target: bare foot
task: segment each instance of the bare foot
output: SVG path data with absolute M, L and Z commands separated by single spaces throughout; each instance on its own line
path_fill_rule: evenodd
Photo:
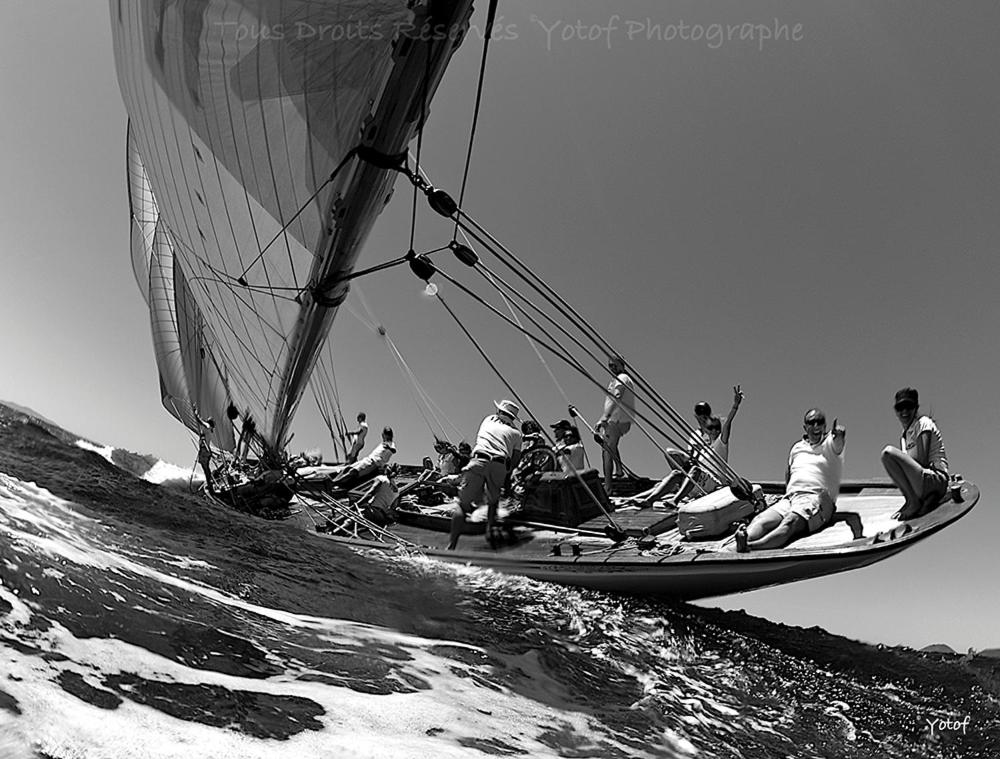
M 736 550 L 739 553 L 745 553 L 749 551 L 748 538 L 746 527 L 741 525 L 737 530 L 735 534 Z

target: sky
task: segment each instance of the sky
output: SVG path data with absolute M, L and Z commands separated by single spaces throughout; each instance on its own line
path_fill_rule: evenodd
M 900 434 L 891 406 L 895 389 L 912 384 L 941 427 L 952 467 L 980 486 L 983 499 L 963 521 L 896 557 L 863 570 L 706 602 L 866 641 L 916 646 L 944 642 L 959 650 L 1000 646 L 1000 605 L 997 601 L 1000 472 L 996 453 L 998 361 L 994 331 L 1000 320 L 996 252 L 1000 238 L 1000 92 L 995 85 L 1000 7 L 992 2 L 722 2 L 599 1 L 501 2 L 498 38 L 492 43 L 465 207 L 574 305 L 684 414 L 701 399 L 724 413 L 738 382 L 748 396 L 733 426 L 730 463 L 750 479 L 780 479 L 805 409 L 817 405 L 847 426 L 846 478 L 882 476 L 877 453 Z M 125 114 L 115 76 L 107 5 L 49 0 L 5 0 L 0 53 L 0 333 L 3 347 L 0 398 L 28 406 L 81 436 L 189 465 L 196 455 L 191 436 L 160 407 L 147 312 L 131 273 L 125 173 Z M 468 438 L 506 390 L 455 326 L 408 272 L 396 269 L 360 280 L 332 332 L 337 380 L 345 416 L 366 409 L 372 429 L 394 426 L 401 461 L 416 462 L 429 453 L 432 433 L 404 377 L 370 322 L 382 324 L 450 425 Z M 441 286 L 538 415 L 555 422 L 573 402 L 592 423 L 600 413 L 600 392 L 554 367 L 555 384 L 531 348 Z M 475 93 L 481 37 L 474 31 L 453 62 L 432 105 L 422 148 L 422 164 L 436 184 L 458 194 Z M 405 253 L 410 232 L 410 193 L 400 184 L 358 262 L 369 266 Z M 643 475 L 663 475 L 663 457 L 634 431 L 621 444 L 626 463 Z M 303 407 L 293 446 L 329 448 L 329 438 L 315 414 Z M 418 249 L 447 243 L 449 232 L 419 212 Z

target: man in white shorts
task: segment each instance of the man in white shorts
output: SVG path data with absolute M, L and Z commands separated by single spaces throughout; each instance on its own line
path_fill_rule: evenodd
M 835 422 L 828 435 L 825 415 L 821 410 L 814 408 L 806 412 L 804 419 L 805 435 L 791 447 L 786 474 L 786 493 L 782 499 L 756 516 L 747 528 L 738 528 L 736 535 L 737 552 L 781 548 L 797 537 L 818 531 L 832 520 L 842 478 L 846 428 Z

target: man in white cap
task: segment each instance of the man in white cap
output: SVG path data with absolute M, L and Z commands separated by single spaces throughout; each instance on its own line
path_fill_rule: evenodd
M 516 403 L 506 399 L 499 402 L 493 401 L 497 412 L 484 418 L 480 426 L 470 460 L 463 470 L 458 503 L 453 512 L 448 550 L 455 549 L 466 521 L 466 515 L 473 510 L 473 503 L 482 497 L 485 489 L 488 509 L 487 516 L 487 539 L 491 539 L 496 519 L 501 490 L 508 472 L 517 465 L 521 453 L 522 435 L 516 423 L 520 408 Z

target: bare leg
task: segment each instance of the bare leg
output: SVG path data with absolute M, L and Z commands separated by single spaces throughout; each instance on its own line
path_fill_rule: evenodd
M 602 458 L 605 490 L 610 494 L 613 474 L 614 460 L 614 455 L 611 451 L 607 436 L 604 436 L 604 445 L 602 448 Z
M 684 477 L 684 473 L 674 470 L 654 486 L 631 497 L 626 499 L 626 503 L 638 505 L 643 508 L 647 507 L 657 500 L 660 500 L 663 495 L 672 491 L 675 487 L 680 478 Z
M 679 486 L 683 485 L 686 476 L 684 472 L 676 470 L 672 472 L 657 485 L 653 488 L 651 494 L 645 499 L 644 506 L 651 506 L 654 501 L 661 500 L 669 502 L 676 506 L 679 499 L 679 493 L 677 493 Z
M 784 511 L 777 509 L 777 504 L 766 509 L 753 519 L 747 529 L 748 540 L 755 541 L 760 539 L 778 527 L 784 519 Z
M 900 488 L 905 500 L 903 508 L 894 515 L 897 519 L 908 519 L 918 515 L 922 509 L 923 491 L 923 469 L 912 457 L 892 446 L 888 446 L 882 450 L 881 461 L 887 473 L 894 483 Z
M 758 539 L 749 541 L 747 545 L 749 550 L 760 550 L 780 548 L 787 545 L 798 536 L 808 532 L 807 521 L 797 514 L 789 514 L 773 529 Z
M 460 504 L 457 504 L 452 513 L 449 543 L 447 547 L 448 550 L 455 550 L 457 546 L 459 538 L 465 526 L 466 522 L 465 512 Z

